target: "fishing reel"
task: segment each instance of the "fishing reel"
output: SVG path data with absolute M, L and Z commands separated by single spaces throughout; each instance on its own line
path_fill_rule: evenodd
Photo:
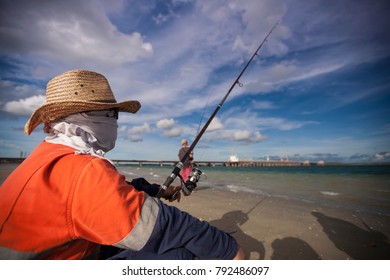
M 196 187 L 198 185 L 196 185 L 199 180 L 202 173 L 203 172 L 196 168 L 194 168 L 193 167 L 192 172 L 186 182 L 183 182 L 183 179 L 182 182 L 182 190 L 185 196 L 189 196 Z

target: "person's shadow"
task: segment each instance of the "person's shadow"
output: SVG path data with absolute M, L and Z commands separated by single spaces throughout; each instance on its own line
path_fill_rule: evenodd
M 240 226 L 247 222 L 249 218 L 248 214 L 241 211 L 240 209 L 236 211 L 232 211 L 224 214 L 221 219 L 215 220 L 210 222 L 211 225 L 216 227 L 226 232 L 231 234 L 237 241 L 239 243 L 245 254 L 245 259 L 264 259 L 265 255 L 265 248 L 263 243 L 250 236 L 246 234 L 241 230 Z
M 320 257 L 308 243 L 300 239 L 292 237 L 288 237 L 281 239 L 275 239 L 272 243 L 273 253 L 270 259 L 277 260 L 317 260 L 321 259 Z
M 361 221 L 366 229 L 361 228 L 349 222 L 329 216 L 319 212 L 312 212 L 312 214 L 322 226 L 324 231 L 339 250 L 343 251 L 353 259 L 368 260 L 390 259 L 390 246 L 388 237 L 382 233 L 371 229 L 368 225 Z

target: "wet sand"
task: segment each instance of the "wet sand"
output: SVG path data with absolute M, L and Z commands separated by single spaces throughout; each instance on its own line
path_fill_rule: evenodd
M 284 260 L 335 260 L 358 259 L 363 260 L 390 259 L 390 217 L 337 209 L 318 207 L 317 205 L 293 201 L 285 199 L 266 197 L 245 193 L 237 193 L 222 191 L 205 187 L 197 189 L 189 197 L 182 196 L 181 203 L 173 202 L 169 203 L 219 228 L 232 233 L 244 250 L 247 259 Z

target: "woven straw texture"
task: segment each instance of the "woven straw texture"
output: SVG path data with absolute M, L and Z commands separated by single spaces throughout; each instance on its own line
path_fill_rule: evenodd
M 103 75 L 92 71 L 84 70 L 73 70 L 64 73 L 54 78 L 48 82 L 46 89 L 46 103 L 37 109 L 31 116 L 25 126 L 25 133 L 29 135 L 39 124 L 43 123 L 52 122 L 63 117 L 76 113 L 87 111 L 111 109 L 116 108 L 121 112 L 135 113 L 139 110 L 141 106 L 139 102 L 134 100 L 126 101 L 117 103 L 107 80 Z

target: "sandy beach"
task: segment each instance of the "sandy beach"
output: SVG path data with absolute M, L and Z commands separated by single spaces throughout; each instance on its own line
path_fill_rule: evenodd
M 335 260 L 358 259 L 364 260 L 385 259 L 390 259 L 390 218 L 386 216 L 358 213 L 351 211 L 319 207 L 313 204 L 292 201 L 287 199 L 266 197 L 242 192 L 238 193 L 222 191 L 205 187 L 197 189 L 189 197 L 182 196 L 180 203 L 174 202 L 168 204 L 173 205 L 219 228 L 232 233 L 245 251 L 246 259 L 285 260 Z
M 173 205 L 184 211 L 232 234 L 237 240 L 245 252 L 246 259 L 257 260 L 337 260 L 358 259 L 363 260 L 390 259 L 390 217 L 385 215 L 372 214 L 338 208 L 332 208 L 281 197 L 273 197 L 245 192 L 224 191 L 204 185 L 198 186 L 190 196 L 182 195 L 180 203 L 164 201 L 169 205 Z M 0 172 L 0 180 L 4 180 L 17 165 L 1 165 Z

